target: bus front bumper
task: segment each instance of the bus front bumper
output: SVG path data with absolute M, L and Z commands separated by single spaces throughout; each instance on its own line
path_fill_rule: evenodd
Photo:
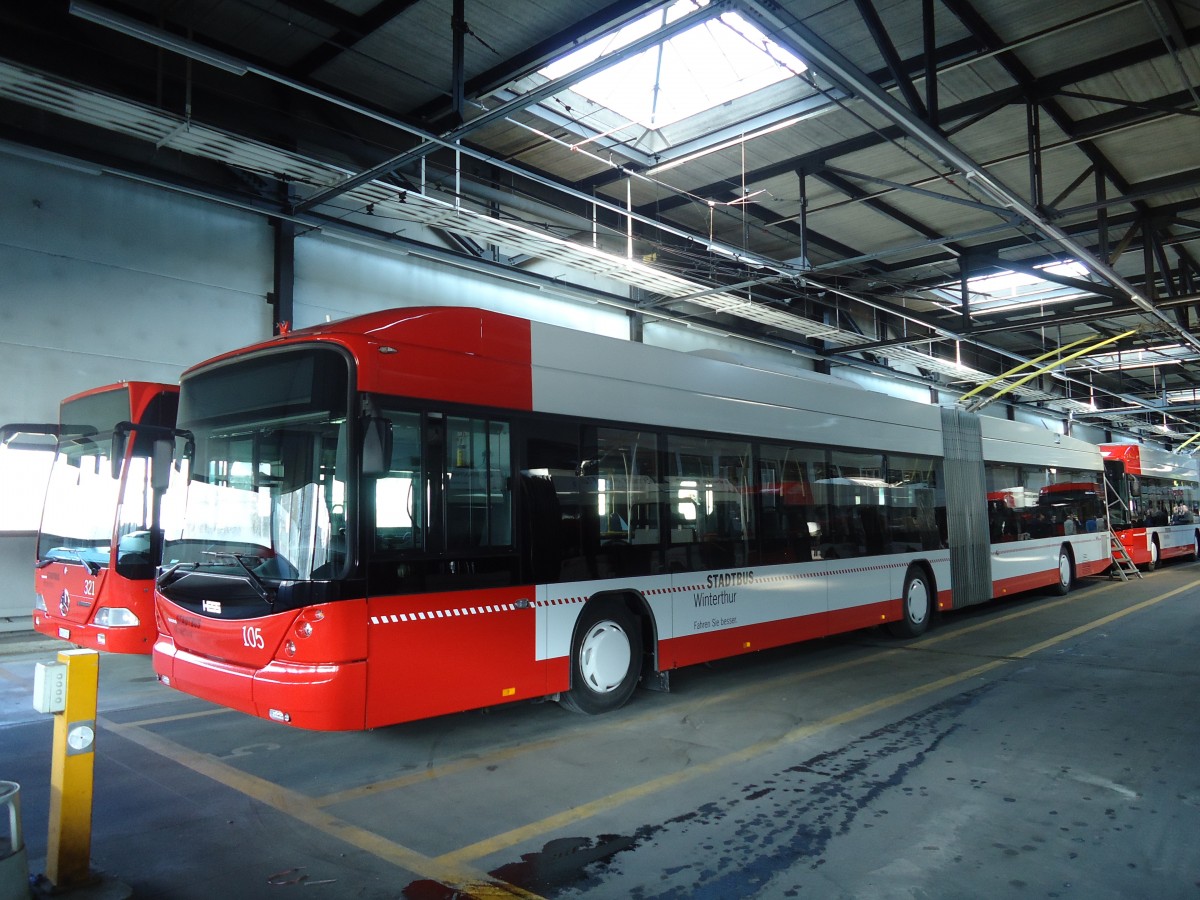
M 366 691 L 366 661 L 323 664 L 295 664 L 276 660 L 261 669 L 255 669 L 201 656 L 176 647 L 170 638 L 160 636 L 153 649 L 153 668 L 160 681 L 184 693 L 255 716 L 310 730 L 333 731 L 360 730 L 365 729 Z

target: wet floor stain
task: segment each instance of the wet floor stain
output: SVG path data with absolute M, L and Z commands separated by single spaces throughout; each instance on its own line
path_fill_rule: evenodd
M 794 877 L 798 866 L 819 870 L 832 841 L 858 824 L 869 828 L 872 820 L 889 816 L 885 797 L 892 791 L 910 791 L 905 782 L 958 727 L 959 717 L 995 685 L 987 684 L 949 699 L 756 782 L 736 786 L 741 792 L 701 803 L 695 809 L 657 823 L 646 824 L 626 835 L 560 838 L 490 873 L 499 880 L 544 897 L 619 896 L 639 900 L 728 900 L 759 895 L 769 883 L 774 897 L 804 897 L 803 885 L 775 883 L 790 871 Z M 411 884 L 402 895 L 409 900 L 447 900 L 464 894 L 431 892 L 432 882 Z M 655 862 L 651 865 L 639 865 L 639 851 L 648 852 Z

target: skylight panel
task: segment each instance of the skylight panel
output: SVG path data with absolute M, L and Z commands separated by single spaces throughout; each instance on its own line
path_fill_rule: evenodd
M 1080 289 L 1024 272 L 1006 271 L 968 279 L 967 284 L 972 310 L 979 311 L 1013 308 L 1019 306 L 1063 302 L 1081 297 L 1085 294 Z M 1087 281 L 1088 269 L 1076 260 L 1037 267 L 1046 273 Z M 939 288 L 937 293 L 955 305 L 961 303 L 961 281 Z
M 626 59 L 620 59 L 606 69 L 571 86 L 575 92 L 646 128 L 659 129 L 752 93 L 806 70 L 802 61 L 771 40 L 736 12 L 724 12 L 676 35 L 661 44 Z M 609 54 L 707 4 L 707 0 L 681 0 L 670 7 L 641 17 L 623 28 L 564 57 L 540 71 L 546 78 L 556 79 Z

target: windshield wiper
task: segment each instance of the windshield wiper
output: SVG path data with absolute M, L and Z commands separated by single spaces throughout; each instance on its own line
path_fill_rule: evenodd
M 262 599 L 269 605 L 273 605 L 273 600 L 269 591 L 265 583 L 260 576 L 257 575 L 245 560 L 247 558 L 253 559 L 261 562 L 261 557 L 234 553 L 231 554 L 245 571 L 251 584 Z
M 81 550 L 74 548 L 61 547 L 59 548 L 54 548 L 51 552 L 56 554 L 69 555 L 74 557 L 88 569 L 90 575 L 94 577 L 99 574 L 102 567 L 94 561 L 85 558 Z M 37 568 L 43 568 L 58 560 L 57 557 L 48 556 L 38 561 Z
M 189 566 L 193 571 L 201 565 L 197 562 L 187 563 L 179 562 L 162 571 L 156 578 L 156 586 L 161 589 L 165 587 L 172 578 L 176 570 L 184 566 Z
M 273 600 L 270 592 L 262 578 L 256 574 L 245 560 L 250 559 L 261 561 L 261 557 L 251 554 L 241 554 L 231 551 L 204 551 L 202 555 L 221 558 L 233 558 L 245 572 L 249 584 L 262 600 L 269 605 L 273 605 Z

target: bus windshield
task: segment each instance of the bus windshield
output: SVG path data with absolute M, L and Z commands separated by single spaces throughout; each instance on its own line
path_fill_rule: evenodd
M 109 443 L 80 437 L 60 445 L 48 483 L 38 550 L 39 559 L 46 561 L 82 562 L 90 568 L 108 566 L 113 528 L 113 512 L 117 506 L 120 482 L 112 477 L 109 459 Z
M 349 363 L 335 349 L 309 348 L 221 366 L 185 379 L 181 387 L 179 426 L 190 434 L 186 465 L 190 480 L 182 499 L 170 496 L 163 566 L 207 567 L 242 578 L 249 572 L 251 585 L 287 580 L 328 579 L 340 574 L 346 558 L 346 445 L 349 414 Z
M 118 505 L 121 481 L 113 478 L 110 460 L 113 427 L 130 418 L 129 393 L 125 390 L 113 390 L 64 403 L 60 411 L 61 434 L 47 489 L 39 538 L 38 555 L 39 560 L 82 563 L 93 569 L 108 566 L 114 525 L 113 515 Z

